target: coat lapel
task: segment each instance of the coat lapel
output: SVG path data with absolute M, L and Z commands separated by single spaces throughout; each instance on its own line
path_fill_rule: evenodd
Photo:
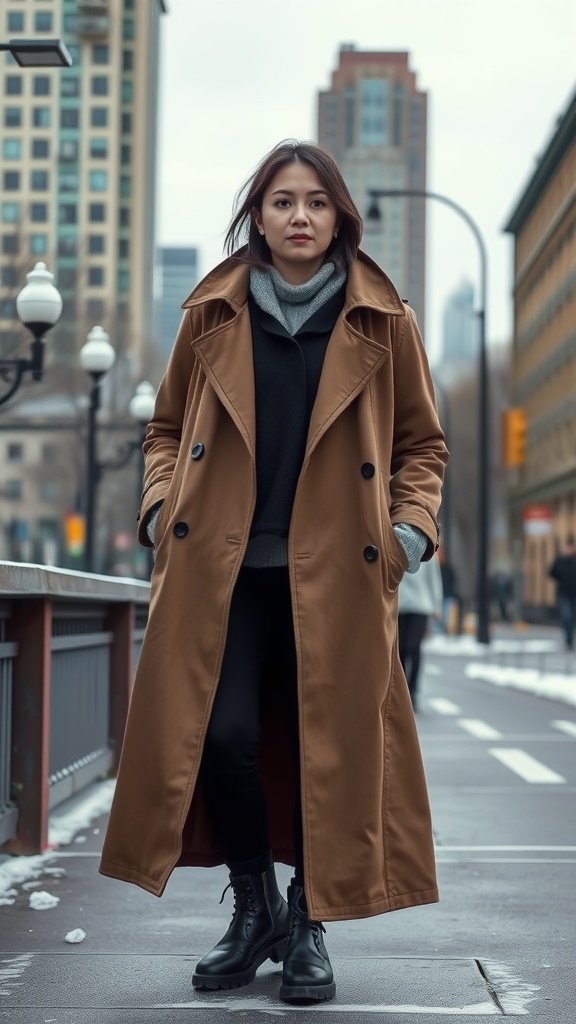
M 246 303 L 229 321 L 200 337 L 193 345 L 209 380 L 240 431 L 251 454 L 255 453 L 255 395 L 251 330 L 248 307 Z

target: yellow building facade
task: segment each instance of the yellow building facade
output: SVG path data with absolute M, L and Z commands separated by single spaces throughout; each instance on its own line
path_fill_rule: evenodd
M 554 605 L 554 586 L 548 576 L 548 567 L 569 534 L 576 534 L 576 93 L 558 121 L 553 135 L 504 229 L 514 235 L 514 331 L 511 405 L 524 411 L 526 423 L 526 442 L 522 465 L 510 471 L 509 512 L 516 562 L 522 573 L 524 608 L 541 615 Z

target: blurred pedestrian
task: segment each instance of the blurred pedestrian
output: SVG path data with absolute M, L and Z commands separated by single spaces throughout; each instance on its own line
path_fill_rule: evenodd
M 460 599 L 457 586 L 456 572 L 452 563 L 447 559 L 444 549 L 440 546 L 437 555 L 440 567 L 443 593 L 441 622 L 445 633 L 459 633 L 461 616 L 460 607 Z
M 549 575 L 556 581 L 556 596 L 561 625 L 565 636 L 566 650 L 574 650 L 574 637 L 576 626 L 576 544 L 574 535 L 569 534 L 563 549 L 557 556 L 549 569 Z
M 499 620 L 508 624 L 511 620 L 510 609 L 509 605 L 513 598 L 514 594 L 513 582 L 510 574 L 503 570 L 497 570 L 494 574 L 491 581 L 491 587 L 492 597 L 497 607 Z
M 399 655 L 408 686 L 413 708 L 417 710 L 417 696 L 421 659 L 421 644 L 426 634 L 431 616 L 438 621 L 442 618 L 442 600 L 443 596 L 441 571 L 436 557 L 422 563 L 416 573 L 405 575 L 400 583 L 398 599 L 398 629 Z
M 156 549 L 149 619 L 141 651 L 101 870 L 160 895 L 175 865 L 228 865 L 235 902 L 234 916 L 225 936 L 195 967 L 193 985 L 215 991 L 248 984 L 266 958 L 283 963 L 280 997 L 288 1003 L 332 999 L 336 990 L 320 921 L 360 918 L 437 900 L 429 811 L 416 730 L 395 649 L 397 587 L 405 570 L 413 571 L 436 550 L 441 480 L 447 457 L 427 361 L 413 312 L 378 266 L 358 250 L 362 221 L 333 158 L 317 145 L 287 142 L 265 156 L 240 195 L 227 237 L 229 256 L 199 284 L 189 298 L 147 433 L 139 538 Z M 276 883 L 274 860 L 296 866 L 285 903 Z

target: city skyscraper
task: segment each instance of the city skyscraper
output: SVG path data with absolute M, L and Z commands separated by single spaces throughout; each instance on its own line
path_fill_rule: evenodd
M 156 351 L 162 360 L 166 361 L 171 351 L 179 327 L 183 312 L 181 306 L 199 280 L 199 258 L 197 248 L 181 246 L 166 246 L 158 248 L 157 258 L 158 268 L 157 322 L 156 337 Z
M 471 367 L 475 367 L 478 357 L 478 325 L 474 305 L 474 288 L 470 281 L 463 279 L 449 296 L 444 306 L 442 348 L 440 369 L 452 375 L 452 379 Z
M 15 293 L 25 282 L 25 274 L 40 258 L 48 264 L 64 300 L 64 315 L 50 342 L 56 363 L 72 365 L 91 325 L 103 324 L 117 351 L 118 367 L 138 373 L 149 343 L 153 314 L 153 281 L 158 75 L 160 17 L 166 10 L 164 0 L 42 0 L 4 0 L 2 29 L 9 38 L 59 37 L 65 41 L 74 61 L 68 69 L 20 69 L 9 56 L 1 68 L 2 123 L 0 195 L 0 328 L 8 350 L 23 334 L 16 318 Z
M 411 197 L 379 199 L 380 221 L 366 219 L 370 189 L 400 189 L 421 191 L 426 189 L 427 94 L 417 88 L 416 76 L 409 66 L 409 52 L 358 51 L 352 43 L 340 47 L 338 67 L 332 72 L 331 87 L 319 93 L 318 116 L 318 141 L 333 154 L 365 222 L 365 230 L 362 247 L 389 275 L 402 295 L 415 309 L 420 325 L 424 327 L 425 303 L 425 242 L 426 232 L 425 199 Z

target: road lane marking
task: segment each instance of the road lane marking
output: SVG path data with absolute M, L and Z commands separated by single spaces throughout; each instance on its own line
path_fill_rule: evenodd
M 565 733 L 570 736 L 576 737 L 576 723 L 571 721 L 565 720 L 556 720 L 551 722 L 551 725 L 555 728 Z
M 529 845 L 525 844 L 523 845 L 437 845 L 435 848 L 437 852 L 522 852 L 526 851 L 535 852 L 565 852 L 576 853 L 576 845 Z
M 514 748 L 494 748 L 489 750 L 490 754 L 511 770 L 528 782 L 533 783 L 556 784 L 564 784 L 566 779 L 524 751 Z
M 374 1014 L 408 1014 L 454 1016 L 476 1016 L 501 1015 L 501 1011 L 500 1011 L 492 1001 L 465 1006 L 451 1007 L 410 1004 L 388 1004 L 384 1005 L 319 1003 L 314 1005 L 314 1016 L 323 1012 L 331 1013 Z M 176 1009 L 207 1010 L 231 1012 L 262 1011 L 266 1013 L 281 1016 L 310 1012 L 310 1006 L 291 1005 L 290 1011 L 272 1010 L 270 1000 L 266 997 L 244 999 L 233 997 L 233 1000 L 225 999 L 203 1001 L 154 1004 L 153 1009 Z
M 444 698 L 431 698 L 428 702 L 429 704 L 437 713 L 445 715 L 454 716 L 462 713 L 460 708 L 455 704 L 449 700 Z
M 458 723 L 460 727 L 467 731 L 471 735 L 478 739 L 493 740 L 498 740 L 503 738 L 503 734 L 488 724 L 481 720 L 475 719 L 460 719 Z

